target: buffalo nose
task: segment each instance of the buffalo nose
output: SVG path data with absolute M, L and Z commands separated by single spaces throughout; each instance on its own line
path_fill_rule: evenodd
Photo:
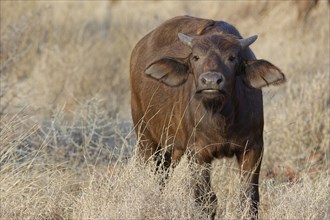
M 203 86 L 220 86 L 220 85 L 224 80 L 224 78 L 222 74 L 221 73 L 213 72 L 209 72 L 202 74 L 200 77 L 200 81 Z

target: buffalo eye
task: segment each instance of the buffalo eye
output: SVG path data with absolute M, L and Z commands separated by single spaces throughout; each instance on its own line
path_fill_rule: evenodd
M 192 58 L 193 61 L 198 61 L 200 59 L 199 56 L 195 55 L 193 55 Z
M 234 62 L 236 59 L 236 57 L 232 55 L 231 56 L 230 55 L 228 59 L 230 62 Z

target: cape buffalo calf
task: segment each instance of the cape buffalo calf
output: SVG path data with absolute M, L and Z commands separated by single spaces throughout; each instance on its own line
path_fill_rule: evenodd
M 132 52 L 130 66 L 131 100 L 132 116 L 139 142 L 139 154 L 146 161 L 154 157 L 165 169 L 179 161 L 183 154 L 187 153 L 189 158 L 206 167 L 202 172 L 203 184 L 196 183 L 195 190 L 196 201 L 210 208 L 206 209 L 211 218 L 215 216 L 216 198 L 215 194 L 211 191 L 209 167 L 214 158 L 231 157 L 236 156 L 241 172 L 242 179 L 247 183 L 245 195 L 250 197 L 250 208 L 250 214 L 253 218 L 257 218 L 259 198 L 258 185 L 259 173 L 263 151 L 263 131 L 264 121 L 263 116 L 262 87 L 281 83 L 285 81 L 285 76 L 277 67 L 265 60 L 257 60 L 249 47 L 256 40 L 257 36 L 242 38 L 238 31 L 231 25 L 222 21 L 216 21 L 186 16 L 180 16 L 167 21 L 149 33 L 138 42 Z M 163 157 L 156 157 L 159 151 L 165 152 Z

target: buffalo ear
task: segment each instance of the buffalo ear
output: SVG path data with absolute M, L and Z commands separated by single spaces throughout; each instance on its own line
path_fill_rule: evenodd
M 247 61 L 245 64 L 245 80 L 249 86 L 253 87 L 254 88 L 260 88 L 271 85 L 277 85 L 282 83 L 285 82 L 285 76 L 278 67 L 265 60 L 250 60 L 252 61 Z
M 169 58 L 163 58 L 153 63 L 145 70 L 145 74 L 151 77 L 160 81 L 169 86 L 173 86 L 173 87 L 181 85 L 187 80 L 188 76 L 188 66 L 176 60 Z

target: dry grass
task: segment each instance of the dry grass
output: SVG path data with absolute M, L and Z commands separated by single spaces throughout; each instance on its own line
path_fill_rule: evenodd
M 189 169 L 187 160 L 183 159 L 171 175 L 165 188 L 161 191 L 159 184 L 160 175 L 154 175 L 153 165 L 142 165 L 134 154 L 135 136 L 131 131 L 128 76 L 129 56 L 132 48 L 139 38 L 165 20 L 176 15 L 189 14 L 195 16 L 225 20 L 234 24 L 244 36 L 258 34 L 260 39 L 252 46 L 258 57 L 270 60 L 281 68 L 289 80 L 283 86 L 265 89 L 265 149 L 260 182 L 261 199 L 260 212 L 261 219 L 328 219 L 330 214 L 329 203 L 330 98 L 329 87 L 330 78 L 329 19 L 329 8 L 326 1 L 321 1 L 304 25 L 296 22 L 297 13 L 293 2 L 287 1 L 186 1 L 182 2 L 164 1 L 143 2 L 139 1 L 96 2 L 64 1 L 29 1 L 25 2 L 1 1 L 0 25 L 0 75 L 1 79 L 0 128 L 0 219 L 206 219 L 200 207 L 194 204 L 191 186 L 193 169 Z M 220 160 L 213 164 L 212 182 L 218 198 L 218 219 L 239 219 L 245 212 L 238 207 L 240 188 L 239 179 L 235 160 Z

